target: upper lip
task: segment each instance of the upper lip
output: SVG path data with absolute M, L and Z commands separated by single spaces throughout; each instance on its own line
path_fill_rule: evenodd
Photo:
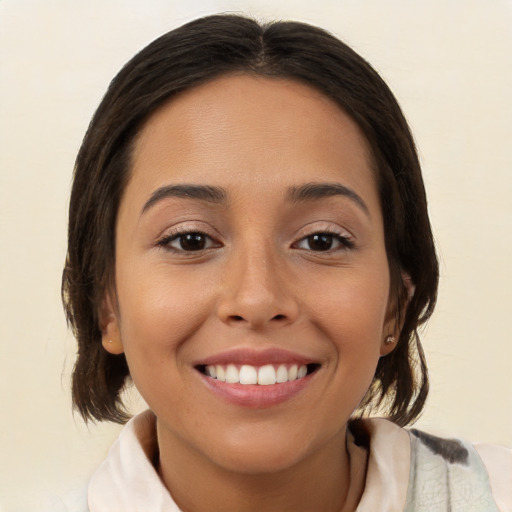
M 193 366 L 206 366 L 232 364 L 259 366 L 267 364 L 292 364 L 305 365 L 318 362 L 309 357 L 286 350 L 278 348 L 255 349 L 249 348 L 236 348 L 209 356 L 194 362 Z

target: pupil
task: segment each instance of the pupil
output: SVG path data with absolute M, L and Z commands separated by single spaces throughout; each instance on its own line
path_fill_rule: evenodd
M 332 245 L 333 239 L 332 235 L 326 234 L 316 234 L 308 237 L 308 242 L 311 249 L 317 251 L 326 251 L 331 249 Z
M 187 251 L 195 251 L 204 249 L 205 245 L 205 238 L 203 234 L 197 233 L 189 233 L 180 237 L 180 244 L 182 248 Z

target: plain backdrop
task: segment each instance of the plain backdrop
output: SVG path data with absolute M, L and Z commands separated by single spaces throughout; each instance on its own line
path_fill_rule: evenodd
M 437 311 L 422 337 L 430 365 L 432 389 L 426 410 L 417 427 L 433 432 L 512 446 L 512 140 L 512 2 L 508 0 L 388 0 L 248 0 L 244 1 L 100 0 L 0 0 L 0 415 L 0 512 L 73 510 L 73 501 L 119 431 L 116 425 L 85 426 L 79 416 L 72 416 L 69 385 L 76 344 L 67 330 L 60 301 L 60 275 L 65 256 L 67 207 L 73 162 L 88 123 L 111 78 L 135 52 L 161 34 L 198 16 L 225 11 L 245 12 L 261 20 L 296 19 L 323 26 L 348 42 L 377 68 L 396 95 L 415 134 L 423 166 L 431 216 L 441 262 L 441 285 Z M 142 406 L 135 393 L 130 394 L 135 411 Z

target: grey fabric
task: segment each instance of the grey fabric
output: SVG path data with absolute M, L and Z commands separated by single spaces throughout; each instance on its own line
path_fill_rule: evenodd
M 411 441 L 411 464 L 407 498 L 404 512 L 499 512 L 493 497 L 487 471 L 477 452 L 472 445 L 459 440 L 443 439 L 411 429 L 410 435 Z

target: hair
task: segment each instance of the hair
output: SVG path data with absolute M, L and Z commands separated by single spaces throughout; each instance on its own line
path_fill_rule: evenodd
M 367 140 L 373 159 L 384 222 L 385 241 L 397 324 L 401 328 L 395 349 L 388 355 L 380 358 L 373 381 L 358 410 L 358 415 L 369 414 L 377 410 L 401 426 L 412 423 L 422 411 L 428 392 L 428 376 L 425 358 L 418 336 L 418 327 L 430 317 L 435 306 L 438 282 L 438 265 L 427 209 L 427 204 L 420 166 L 413 138 L 398 103 L 385 83 L 371 66 L 346 44 L 322 29 L 298 22 L 275 22 L 262 25 L 252 19 L 236 15 L 213 15 L 190 22 L 158 38 L 130 60 L 112 81 L 91 121 L 76 159 L 69 211 L 68 250 L 62 281 L 62 296 L 67 319 L 78 342 L 78 354 L 72 377 L 72 402 L 85 420 L 107 420 L 122 423 L 130 418 L 121 400 L 121 393 L 129 377 L 129 370 L 124 354 L 112 355 L 102 347 L 98 313 L 107 290 L 115 290 L 115 237 L 117 213 L 123 193 L 130 176 L 130 159 L 134 141 L 149 116 L 180 92 L 228 74 L 241 73 L 294 80 L 310 86 L 336 102 L 359 126 Z M 409 293 L 405 282 L 410 277 L 415 293 Z

